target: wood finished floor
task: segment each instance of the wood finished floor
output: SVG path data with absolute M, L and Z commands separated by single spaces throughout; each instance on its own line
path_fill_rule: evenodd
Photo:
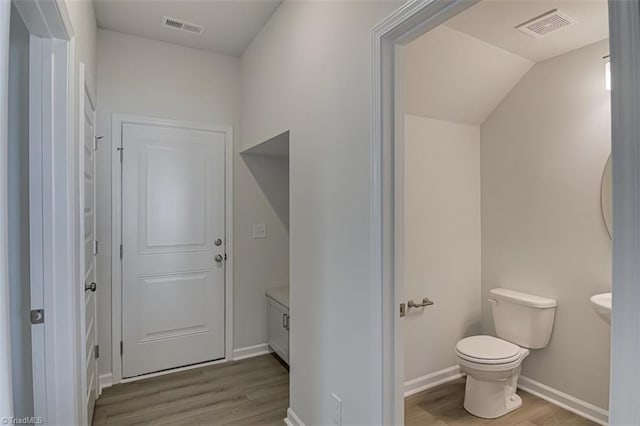
M 139 381 L 118 385 L 105 389 L 97 401 L 92 426 L 117 425 L 226 425 L 282 425 L 289 405 L 289 376 L 287 371 L 272 354 L 258 357 L 156 377 Z
M 597 424 L 574 414 L 523 391 L 517 391 L 524 401 L 522 407 L 498 419 L 488 420 L 475 417 L 466 412 L 463 407 L 465 384 L 465 378 L 416 394 L 405 399 L 405 426 L 501 425 L 502 426 L 580 426 L 595 425 Z

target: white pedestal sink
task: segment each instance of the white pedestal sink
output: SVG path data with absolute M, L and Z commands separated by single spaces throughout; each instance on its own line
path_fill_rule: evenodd
M 595 312 L 606 322 L 610 325 L 611 319 L 612 295 L 611 291 L 608 293 L 596 294 L 590 298 L 591 305 Z

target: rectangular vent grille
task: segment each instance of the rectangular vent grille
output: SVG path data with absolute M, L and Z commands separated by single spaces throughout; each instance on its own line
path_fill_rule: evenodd
M 516 29 L 534 38 L 539 39 L 551 33 L 567 27 L 577 22 L 577 20 L 563 13 L 556 9 L 554 9 L 542 15 L 517 26 Z
M 162 25 L 166 27 L 183 31 L 195 34 L 201 34 L 205 28 L 203 26 L 173 18 L 165 16 L 162 19 Z

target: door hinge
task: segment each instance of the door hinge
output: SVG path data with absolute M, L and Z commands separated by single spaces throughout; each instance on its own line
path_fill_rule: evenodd
M 97 151 L 98 149 L 98 141 L 102 139 L 104 137 L 102 136 L 95 136 L 94 139 L 94 151 Z
M 98 242 L 99 241 L 95 240 L 93 242 L 93 256 L 97 256 L 98 252 Z
M 123 154 L 124 148 L 122 147 L 117 147 L 119 148 L 115 148 L 119 151 L 120 158 L 120 162 L 122 165 L 123 161 Z
M 123 341 L 120 341 L 120 354 L 122 357 L 123 353 Z
M 44 323 L 44 309 L 35 309 L 30 311 L 30 318 L 31 324 L 40 324 Z
M 123 259 L 123 245 L 121 244 L 120 243 L 119 252 L 120 259 Z
M 99 345 L 95 345 L 94 351 L 95 355 L 95 359 L 98 359 L 100 355 Z

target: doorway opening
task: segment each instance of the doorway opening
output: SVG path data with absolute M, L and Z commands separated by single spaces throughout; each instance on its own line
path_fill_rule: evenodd
M 606 58 L 609 54 L 607 4 L 602 2 L 545 5 L 480 2 L 408 44 L 404 50 L 405 118 L 403 149 L 403 236 L 396 234 L 403 246 L 403 299 L 431 298 L 435 305 L 409 309 L 403 323 L 406 391 L 406 423 L 442 409 L 424 402 L 445 388 L 460 416 L 496 418 L 509 422 L 509 414 L 536 422 L 536 416 L 572 417 L 556 408 L 559 404 L 591 420 L 607 422 L 610 327 L 591 310 L 589 299 L 595 294 L 611 292 L 611 243 L 601 212 L 601 177 L 611 150 L 610 93 L 605 86 Z M 537 39 L 518 30 L 520 24 L 547 13 L 546 20 L 563 15 L 573 23 Z M 500 400 L 487 398 L 488 390 L 502 386 L 504 395 Z M 583 353 L 579 367 L 573 361 L 577 353 Z M 511 322 L 526 324 L 520 331 Z M 509 305 L 505 294 L 518 302 Z M 502 310 L 514 308 L 513 317 Z
M 473 413 L 480 418 L 501 417 L 511 411 L 523 415 L 516 387 L 560 407 L 597 423 L 608 422 L 610 329 L 590 300 L 594 294 L 611 294 L 612 247 L 606 218 L 611 191 L 603 172 L 611 152 L 610 93 L 606 86 L 609 58 L 607 2 L 580 3 L 569 12 L 567 2 L 519 18 L 511 12 L 530 13 L 520 2 L 517 7 L 507 2 L 447 3 L 434 2 L 427 5 L 409 4 L 374 30 L 374 150 L 381 169 L 373 170 L 377 185 L 374 200 L 374 230 L 380 237 L 375 276 L 380 277 L 386 332 L 381 334 L 394 349 L 382 351 L 384 383 L 392 383 L 394 406 L 383 407 L 384 421 L 423 421 L 434 413 L 411 413 L 420 392 L 457 392 L 447 414 L 470 415 L 474 402 L 465 401 L 464 378 L 471 371 L 460 344 L 463 338 L 482 335 L 505 341 L 495 305 L 506 304 L 499 288 L 518 291 L 506 298 L 542 297 L 526 303 L 553 308 L 555 322 L 546 331 L 550 339 L 540 346 L 507 337 L 516 372 L 518 380 L 500 379 L 503 387 L 513 387 L 503 413 Z M 542 41 L 518 31 L 518 27 L 548 15 L 586 15 L 547 39 L 546 49 L 538 49 Z M 570 37 L 579 20 L 591 35 Z M 592 373 L 602 385 L 574 385 Z M 579 175 L 566 172 L 576 163 L 582 164 Z M 479 344 L 480 348 L 493 348 L 494 341 Z M 523 406 L 539 403 L 528 396 Z M 526 42 L 514 43 L 522 35 Z

